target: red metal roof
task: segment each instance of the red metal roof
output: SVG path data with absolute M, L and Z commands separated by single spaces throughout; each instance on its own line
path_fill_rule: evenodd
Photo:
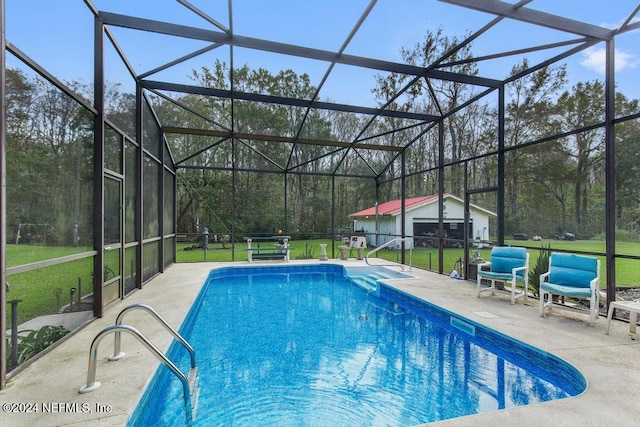
M 401 213 L 401 199 L 396 199 L 378 205 L 377 211 L 378 215 L 395 215 Z M 432 203 L 438 200 L 438 194 L 429 196 L 410 198 L 405 199 L 405 210 L 408 210 L 419 207 L 426 204 Z M 355 213 L 347 215 L 351 217 L 374 216 L 376 215 L 376 207 L 374 206 Z M 443 197 L 447 197 L 449 195 L 444 193 Z

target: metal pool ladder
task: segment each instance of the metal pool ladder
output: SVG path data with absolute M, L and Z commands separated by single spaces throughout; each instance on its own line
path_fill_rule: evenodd
M 394 243 L 403 242 L 408 243 L 409 249 L 409 270 L 413 269 L 412 268 L 412 251 L 413 249 L 412 240 L 405 238 L 395 238 L 391 240 L 367 253 L 365 257 L 365 263 L 368 265 L 374 265 L 369 263 L 369 258 L 370 256 L 384 248 L 393 245 Z M 380 266 L 399 267 L 403 271 L 405 270 L 403 264 L 374 264 Z
M 199 377 L 196 363 L 195 352 L 191 345 L 150 306 L 143 304 L 134 304 L 124 308 L 117 317 L 115 324 L 107 327 L 97 334 L 90 347 L 87 380 L 86 384 L 79 389 L 79 393 L 87 393 L 95 390 L 101 386 L 100 382 L 95 381 L 96 373 L 96 362 L 98 345 L 105 336 L 113 332 L 115 337 L 114 342 L 114 353 L 108 359 L 113 362 L 124 357 L 125 353 L 121 351 L 121 333 L 126 332 L 134 336 L 139 341 L 177 376 L 183 385 L 183 395 L 185 406 L 187 425 L 192 424 L 196 417 L 199 393 Z M 174 338 L 184 346 L 190 354 L 191 368 L 186 375 L 161 351 L 134 327 L 121 324 L 125 314 L 136 309 L 147 311 L 172 334 Z

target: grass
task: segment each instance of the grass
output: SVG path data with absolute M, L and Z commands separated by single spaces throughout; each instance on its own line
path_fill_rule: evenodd
M 93 258 L 87 258 L 12 275 L 7 279 L 10 284 L 10 290 L 7 294 L 7 300 L 22 300 L 18 305 L 18 323 L 22 323 L 32 318 L 43 315 L 58 313 L 62 306 L 69 304 L 71 288 L 76 288 L 74 301 L 77 301 L 77 295 L 79 282 L 83 296 L 93 292 Z M 11 320 L 10 313 L 7 317 L 7 327 L 10 327 Z
M 605 245 L 603 241 L 580 240 L 574 241 L 552 241 L 539 242 L 529 241 L 509 241 L 505 242 L 514 246 L 526 245 L 530 253 L 530 267 L 535 265 L 540 250 L 550 243 L 553 249 L 582 252 L 605 252 Z M 635 287 L 640 286 L 640 273 L 639 262 L 635 260 L 616 259 L 616 287 Z M 320 244 L 327 244 L 327 251 L 330 258 L 332 257 L 331 248 L 331 239 L 323 240 L 307 240 L 293 241 L 289 244 L 294 248 L 291 253 L 291 259 L 319 258 Z M 415 248 L 412 254 L 412 265 L 416 267 L 439 272 L 439 256 L 437 248 Z M 201 262 L 205 259 L 203 249 L 197 249 L 189 251 L 183 249 L 194 245 L 190 243 L 179 243 L 177 249 L 177 262 Z M 454 268 L 459 269 L 458 260 L 465 258 L 463 249 L 449 248 L 444 251 L 442 272 L 448 273 Z M 232 248 L 223 249 L 221 244 L 210 245 L 206 256 L 208 261 L 232 261 Z M 622 254 L 640 254 L 640 243 L 634 242 L 616 242 L 616 250 Z M 385 249 L 377 253 L 377 257 L 396 262 L 400 262 L 400 252 L 396 250 L 389 250 Z M 236 243 L 233 261 L 247 261 L 246 247 L 245 243 Z M 601 263 L 601 286 L 606 288 L 606 261 L 604 256 L 599 256 Z M 486 260 L 490 259 L 490 249 L 479 249 L 480 256 Z M 339 256 L 338 247 L 342 243 L 335 241 L 335 258 Z M 409 263 L 409 251 L 405 252 L 405 263 Z M 305 252 L 311 256 L 305 257 Z
M 247 261 L 246 243 L 242 243 L 236 243 L 235 248 L 232 249 L 231 244 L 227 244 L 227 249 L 223 248 L 221 243 L 209 243 L 206 253 L 200 248 L 192 249 L 193 246 L 198 246 L 193 243 L 177 243 L 177 262 L 189 262 L 218 261 L 222 262 L 239 261 Z M 291 250 L 290 255 L 291 259 L 311 259 L 319 257 L 320 249 L 320 244 L 327 244 L 327 253 L 331 256 L 331 239 L 318 239 L 316 240 L 298 240 L 290 243 Z M 272 241 L 267 243 L 261 243 L 262 246 L 269 247 L 273 245 Z M 341 243 L 336 241 L 335 251 L 338 255 L 338 247 Z M 252 247 L 257 247 L 254 242 Z
M 18 322 L 21 323 L 34 317 L 58 312 L 61 306 L 69 304 L 70 289 L 77 286 L 80 279 L 83 295 L 92 293 L 92 277 L 93 259 L 88 258 L 11 275 L 7 278 L 11 285 L 11 289 L 7 296 L 8 300 L 20 299 Z M 9 267 L 26 264 L 91 250 L 85 247 L 56 247 L 33 245 L 11 245 L 7 246 L 7 263 Z M 327 244 L 327 252 L 329 257 L 339 258 L 340 241 L 322 240 L 298 240 L 290 242 L 292 259 L 319 259 L 320 244 Z M 226 261 L 247 261 L 246 243 L 236 243 L 234 252 L 229 245 L 225 250 L 220 243 L 211 243 L 206 253 L 206 262 Z M 617 276 L 616 281 L 617 287 L 633 287 L 640 286 L 640 262 L 635 260 L 616 259 Z M 419 248 L 412 251 L 412 266 L 435 271 L 439 271 L 439 256 L 436 248 Z M 552 248 L 570 251 L 604 252 L 604 241 L 551 241 Z M 201 262 L 205 260 L 205 252 L 201 249 L 185 250 L 194 243 L 177 243 L 177 262 Z M 464 250 L 451 248 L 444 251 L 442 272 L 448 273 L 454 268 L 458 268 L 457 261 L 464 257 Z M 535 265 L 540 248 L 544 247 L 549 242 L 509 241 L 513 245 L 527 245 L 531 254 L 530 267 Z M 623 254 L 640 254 L 640 243 L 623 242 L 617 243 L 616 250 Z M 384 249 L 378 253 L 378 257 L 394 261 L 400 261 L 400 251 Z M 606 261 L 601 255 L 601 286 L 606 287 Z M 480 249 L 480 255 L 485 259 L 490 258 L 490 249 Z M 408 250 L 405 254 L 405 263 L 409 262 Z M 349 256 L 356 257 L 355 251 Z M 332 255 L 332 243 L 335 251 Z M 12 320 L 8 314 L 8 323 Z
M 93 247 L 85 247 L 81 246 L 77 247 L 55 246 L 51 246 L 24 244 L 17 245 L 11 244 L 6 245 L 7 261 L 7 267 L 13 267 L 65 256 L 92 251 Z

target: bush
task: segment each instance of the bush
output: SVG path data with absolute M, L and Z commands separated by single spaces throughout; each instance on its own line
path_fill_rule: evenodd
M 314 251 L 315 253 L 314 247 L 309 247 L 309 245 L 306 245 L 304 253 L 296 253 L 293 257 L 293 259 L 300 260 L 310 259 L 314 259 L 315 258 Z
M 621 229 L 616 229 L 615 236 L 615 240 L 618 241 L 631 242 L 635 242 L 640 241 L 640 236 L 637 232 Z M 605 241 L 605 233 L 599 233 L 592 238 L 592 240 L 598 240 Z
M 551 245 L 548 243 L 546 247 L 541 247 L 536 263 L 529 275 L 529 287 L 533 292 L 535 296 L 539 296 L 540 279 L 540 275 L 541 275 L 549 271 L 549 261 L 551 250 Z
M 18 364 L 22 363 L 44 350 L 55 342 L 70 332 L 62 326 L 54 326 L 48 325 L 42 327 L 38 330 L 23 330 L 18 332 Z M 12 349 L 8 349 L 7 354 L 7 361 L 10 362 Z M 11 369 L 14 368 L 10 363 L 6 363 Z

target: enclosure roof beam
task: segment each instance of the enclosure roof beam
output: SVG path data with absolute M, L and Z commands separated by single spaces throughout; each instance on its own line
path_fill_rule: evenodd
M 423 67 L 345 54 L 339 54 L 335 52 L 249 37 L 229 34 L 182 25 L 106 12 L 100 12 L 100 18 L 104 24 L 162 34 L 188 38 L 281 54 L 372 69 L 389 72 L 433 78 L 442 80 L 495 88 L 500 87 L 500 80 L 438 70 L 429 70 Z
M 52 74 L 24 53 L 17 47 L 7 40 L 5 44 L 7 50 L 26 64 L 44 79 L 48 81 L 60 90 L 80 104 L 85 108 L 95 114 L 97 114 L 97 111 L 93 105 L 85 98 L 71 89 L 68 85 L 59 80 Z
M 278 170 L 247 168 L 235 168 L 231 166 L 196 166 L 184 165 L 179 167 L 179 169 L 202 170 L 216 171 L 239 172 L 264 173 L 281 174 L 283 171 Z M 375 176 L 371 175 L 338 173 L 310 171 L 302 171 L 288 170 L 287 174 L 310 176 L 334 177 L 349 178 L 376 178 Z
M 175 163 L 176 166 L 186 162 L 191 159 L 227 141 L 230 138 L 223 138 L 199 150 L 176 162 Z
M 338 56 L 342 55 L 353 38 L 377 3 L 377 0 L 370 0 L 369 3 L 360 17 L 337 52 Z M 315 101 L 319 98 L 320 92 L 329 77 L 337 62 L 332 61 L 326 71 L 316 88 L 311 100 Z M 299 137 L 302 133 L 305 123 L 312 108 L 307 107 L 304 115 L 296 133 L 296 137 Z M 295 149 L 292 145 L 287 165 L 289 165 L 293 157 Z M 385 105 L 380 110 L 385 109 L 387 105 Z
M 446 60 L 465 47 L 469 45 L 478 38 L 505 18 L 504 16 L 498 16 L 490 22 L 474 33 L 470 35 L 442 55 L 427 68 L 432 69 L 436 69 Z M 521 0 L 512 6 L 514 8 L 519 8 L 529 3 L 534 0 Z
M 208 122 L 225 130 L 231 131 L 231 128 L 220 123 L 207 116 L 196 110 L 190 106 L 178 100 L 174 99 L 159 91 L 154 90 L 150 90 L 150 92 L 185 110 Z
M 189 54 L 183 56 L 153 69 L 139 75 L 138 74 L 138 79 L 143 79 L 149 76 L 184 62 L 188 60 L 196 57 L 222 46 L 220 43 L 215 43 L 210 45 Z
M 526 48 L 509 51 L 505 51 L 505 52 L 483 56 L 474 57 L 467 59 L 449 62 L 436 66 L 439 67 L 447 67 L 471 63 L 478 63 L 483 61 L 517 55 L 521 55 L 538 51 L 552 49 L 576 44 L 590 42 L 589 38 L 584 37 L 582 38 L 569 40 Z
M 186 93 L 224 98 L 292 106 L 308 108 L 313 108 L 371 115 L 378 115 L 390 117 L 410 119 L 422 121 L 435 121 L 441 118 L 434 115 L 382 109 L 326 102 L 316 101 L 263 94 L 242 92 L 212 88 L 190 85 L 164 82 L 144 80 L 140 82 L 142 87 L 146 89 L 152 89 Z
M 525 22 L 542 26 L 556 30 L 573 33 L 584 36 L 597 38 L 601 40 L 609 40 L 612 36 L 613 32 L 611 30 L 598 26 L 547 13 L 524 7 L 514 8 L 514 4 L 503 1 L 497 0 L 439 0 L 443 2 L 476 10 Z
M 308 145 L 315 145 L 353 148 L 353 147 L 371 150 L 375 150 L 395 152 L 403 151 L 403 147 L 391 146 L 375 144 L 357 143 L 316 139 L 288 137 L 276 135 L 255 134 L 202 129 L 171 127 L 166 126 L 162 128 L 164 133 L 171 134 L 199 135 L 204 136 L 210 136 L 222 138 L 234 138 L 274 142 L 293 143 Z
M 222 24 L 195 6 L 190 3 L 186 0 L 176 0 L 181 4 L 202 18 L 206 20 L 226 33 L 231 33 L 231 29 L 227 28 Z
M 550 65 L 590 47 L 599 42 L 596 40 L 591 40 L 573 48 L 567 51 L 557 55 L 542 62 L 534 66 L 530 66 L 527 70 L 513 75 L 506 79 L 504 83 L 508 83 L 516 80 L 527 74 L 530 74 Z

